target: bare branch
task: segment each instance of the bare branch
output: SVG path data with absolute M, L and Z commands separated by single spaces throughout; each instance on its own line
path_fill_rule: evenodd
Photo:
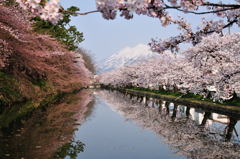
M 67 13 L 75 15 L 87 15 L 93 13 L 97 13 L 101 11 L 97 10 L 91 11 L 81 13 L 69 11 L 67 10 L 62 9 L 64 10 L 60 10 L 60 12 L 65 13 Z
M 190 11 L 182 9 L 179 7 L 174 7 L 166 5 L 167 6 L 163 9 L 176 9 L 177 10 L 185 13 L 189 13 L 199 15 L 207 14 L 216 13 L 222 12 L 230 10 L 240 9 L 238 8 L 232 8 L 234 7 L 230 8 L 227 8 L 215 10 L 210 11 L 200 12 Z
M 81 15 L 85 15 L 93 13 L 97 13 L 101 11 L 95 10 L 93 11 L 86 12 L 82 13 L 77 13 L 75 14 Z

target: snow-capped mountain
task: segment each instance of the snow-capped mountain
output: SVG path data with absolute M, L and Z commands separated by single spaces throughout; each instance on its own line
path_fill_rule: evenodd
M 150 50 L 149 46 L 142 44 L 140 44 L 134 47 L 127 47 L 118 52 L 119 53 L 114 54 L 105 60 L 99 63 L 98 66 L 98 71 L 99 73 L 108 72 L 121 67 L 124 66 L 135 64 L 135 63 L 140 62 L 147 59 L 156 57 L 160 56 L 159 54 L 155 53 Z

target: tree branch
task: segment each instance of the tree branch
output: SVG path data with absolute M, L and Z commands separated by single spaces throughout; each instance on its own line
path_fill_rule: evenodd
M 167 6 L 163 9 L 175 9 L 182 12 L 186 13 L 190 13 L 198 15 L 209 14 L 213 13 L 217 13 L 226 11 L 231 10 L 240 9 L 238 8 L 227 8 L 216 10 L 209 11 L 203 12 L 198 12 L 190 11 L 182 9 L 179 8 L 181 7 L 173 7 L 165 5 Z
M 93 10 L 95 11 L 91 11 L 82 13 L 75 13 L 78 15 L 85 15 L 93 13 L 97 13 L 101 11 L 98 10 Z
M 225 7 L 236 8 L 240 8 L 240 5 L 236 4 L 227 4 L 213 3 L 207 2 L 205 3 L 201 6 L 206 6 L 219 7 Z
M 88 15 L 88 14 L 100 12 L 99 10 L 90 11 L 81 13 L 77 12 L 74 12 L 66 10 L 60 10 L 60 12 L 64 13 L 68 13 L 74 15 Z

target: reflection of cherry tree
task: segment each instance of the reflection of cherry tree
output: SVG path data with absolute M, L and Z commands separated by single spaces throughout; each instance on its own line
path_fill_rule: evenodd
M 74 141 L 74 132 L 81 124 L 85 122 L 87 117 L 90 115 L 92 107 L 94 103 L 92 96 L 91 91 L 84 90 L 74 95 L 65 96 L 63 100 L 55 105 L 50 105 L 45 108 L 39 109 L 33 112 L 30 118 L 22 121 L 21 127 L 17 130 L 9 131 L 5 132 L 3 136 L 0 135 L 0 153 L 1 159 L 16 158 L 42 159 L 57 158 L 77 158 L 77 153 L 84 151 L 84 144 L 79 141 Z M 4 155 L 9 153 L 10 157 Z M 0 132 L 2 135 L 2 130 Z
M 159 58 L 151 59 L 140 65 L 136 65 L 129 67 L 125 67 L 115 71 L 101 75 L 100 76 L 102 84 L 110 84 L 114 86 L 123 86 L 130 85 L 154 89 L 162 89 L 174 91 L 179 91 L 185 93 L 189 92 L 206 96 L 209 96 L 209 93 L 213 92 L 211 95 L 214 100 L 227 100 L 232 99 L 235 93 L 239 96 L 240 90 L 240 82 L 239 84 L 240 74 L 239 70 L 240 68 L 240 56 L 239 51 L 240 41 L 239 42 L 240 34 L 226 35 L 222 37 L 216 33 L 202 40 L 202 42 L 195 46 L 180 54 L 174 55 L 170 53 L 165 53 Z M 115 81 L 115 83 L 111 83 L 111 81 Z
M 217 128 L 215 129 L 211 129 L 205 128 L 203 132 L 203 126 L 198 126 L 195 121 L 191 120 L 191 115 L 189 115 L 190 111 L 189 107 L 183 109 L 183 106 L 178 105 L 171 103 L 165 102 L 155 99 L 148 99 L 150 100 L 148 104 L 142 103 L 139 102 L 139 97 L 131 97 L 131 99 L 123 94 L 119 92 L 98 91 L 97 95 L 101 96 L 109 105 L 113 109 L 122 115 L 127 119 L 133 121 L 137 123 L 142 127 L 146 129 L 150 129 L 164 138 L 165 142 L 175 149 L 176 149 L 179 154 L 187 156 L 189 158 L 194 158 L 199 159 L 206 158 L 210 159 L 221 158 L 239 158 L 240 150 L 240 145 L 222 141 L 221 131 Z M 155 101 L 155 104 L 149 104 L 153 101 Z

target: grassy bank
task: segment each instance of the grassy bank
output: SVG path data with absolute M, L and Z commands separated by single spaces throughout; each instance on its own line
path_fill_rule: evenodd
M 0 72 L 0 110 L 2 106 L 10 105 L 14 103 L 23 102 L 24 100 L 23 96 L 22 95 L 18 89 L 19 85 L 19 82 L 11 75 L 9 75 L 3 72 Z
M 213 102 L 213 100 L 209 98 L 204 98 L 203 96 L 194 94 L 192 93 L 184 94 L 180 92 L 173 92 L 162 90 L 155 90 L 144 88 L 129 88 L 132 90 L 148 92 L 164 95 L 172 96 L 172 97 L 184 99 L 197 100 L 213 103 L 218 104 L 234 106 L 240 106 L 240 98 L 237 98 L 235 95 L 231 100 L 225 101 L 221 102 L 223 103 L 217 102 Z
M 0 33 L 1 37 L 0 42 L 0 127 L 6 127 L 15 121 L 22 119 L 36 109 L 44 107 L 59 100 L 65 94 L 72 93 L 72 91 L 80 89 L 88 85 L 92 75 L 87 69 L 81 56 L 69 50 L 73 50 L 78 42 L 82 41 L 82 34 L 73 27 L 68 25 L 68 21 L 71 15 L 64 15 L 64 20 L 60 22 L 56 27 L 39 19 L 35 19 L 37 26 L 33 26 L 33 17 L 29 16 L 29 14 L 13 4 L 14 0 L 10 0 L 7 6 L 1 2 L 0 9 Z M 78 9 L 73 7 L 69 9 L 73 11 Z M 61 43 L 65 41 L 65 45 Z M 50 34 L 50 36 L 44 34 Z
M 154 90 L 143 88 L 136 88 L 132 87 L 124 88 L 116 88 L 102 85 L 101 87 L 105 89 L 109 89 L 116 90 L 126 93 L 129 93 L 133 95 L 147 97 L 157 98 L 171 102 L 177 103 L 188 106 L 193 107 L 197 107 L 209 110 L 212 110 L 223 113 L 227 115 L 235 115 L 239 116 L 240 114 L 240 99 L 235 97 L 235 98 L 229 101 L 222 103 L 213 102 L 211 99 L 205 98 L 199 95 L 189 94 L 184 94 L 177 92 L 170 92 L 162 90 Z
M 74 94 L 80 91 L 81 89 L 77 90 L 73 90 L 72 92 L 60 92 L 48 95 L 46 97 L 39 101 L 35 100 L 27 100 L 26 102 L 13 105 L 10 106 L 12 107 L 5 108 L 3 112 L 0 115 L 0 129 L 3 128 L 16 125 L 19 122 L 23 119 L 24 119 L 30 116 L 33 111 L 37 109 L 43 109 L 48 106 L 52 104 L 56 104 L 61 102 L 64 98 L 65 96 L 69 95 Z
M 224 103 L 215 103 L 213 102 L 209 99 L 205 99 L 201 96 L 192 94 L 187 94 L 185 95 L 181 93 L 173 92 L 168 92 L 160 90 L 153 90 L 141 88 L 127 88 L 123 89 L 120 89 L 125 91 L 128 93 L 141 96 L 147 96 L 157 98 L 182 104 L 187 105 L 204 108 L 210 109 L 219 110 L 223 111 L 227 113 L 240 114 L 240 105 L 239 101 L 237 100 L 228 101 Z M 231 104 L 226 104 L 229 103 Z
M 65 95 L 74 93 L 78 92 L 81 88 L 77 89 L 72 89 L 72 91 L 65 92 L 63 91 L 59 91 L 55 90 L 51 83 L 47 81 L 43 80 L 30 81 L 23 78 L 18 78 L 15 76 L 2 72 L 0 72 L 0 128 L 8 127 L 9 126 L 20 121 L 22 119 L 30 115 L 36 109 L 43 108 L 49 105 L 49 104 L 53 104 L 59 102 Z

